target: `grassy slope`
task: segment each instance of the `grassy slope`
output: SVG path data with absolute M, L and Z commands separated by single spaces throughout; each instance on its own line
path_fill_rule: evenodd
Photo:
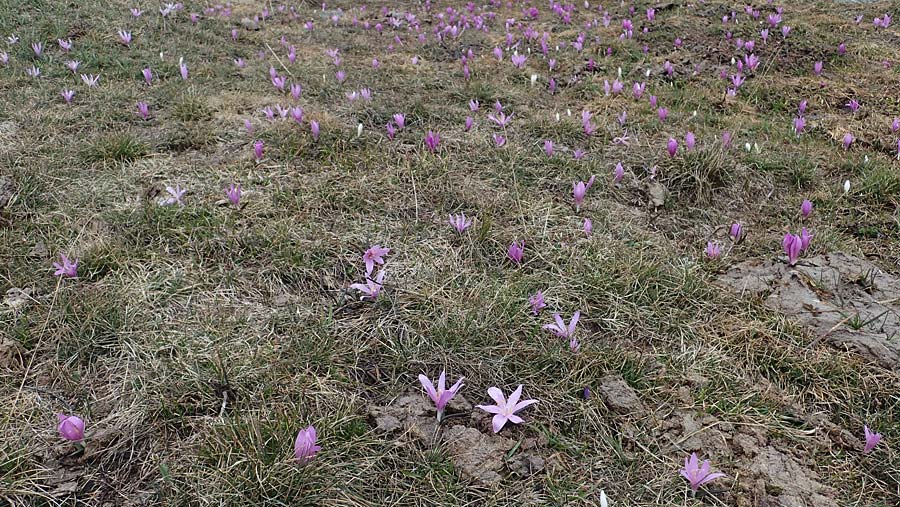
M 623 425 L 599 400 L 581 401 L 578 392 L 607 372 L 620 372 L 657 414 L 692 408 L 731 423 L 757 425 L 816 464 L 823 480 L 860 506 L 896 496 L 900 458 L 886 449 L 866 457 L 811 435 L 812 424 L 796 413 L 820 414 L 857 435 L 865 421 L 895 439 L 900 419 L 897 375 L 830 348 L 754 302 L 736 301 L 708 285 L 725 262 L 773 255 L 785 230 L 799 227 L 795 211 L 805 196 L 815 200 L 816 249 L 880 255 L 883 268 L 898 273 L 897 167 L 885 128 L 897 111 L 898 71 L 878 68 L 898 36 L 855 27 L 844 10 L 828 6 L 790 7 L 786 18 L 795 30 L 783 47 L 761 49 L 764 70 L 726 105 L 715 73 L 731 59 L 718 23 L 725 4 L 665 10 L 647 40 L 655 47 L 646 58 L 637 43 L 611 43 L 618 51 L 594 75 L 547 95 L 545 63 L 535 54 L 522 72 L 488 57 L 474 61 L 472 82 L 461 80 L 460 47 L 493 48 L 502 35 L 465 32 L 458 43 L 403 44 L 393 55 L 383 51 L 391 35 L 329 25 L 315 12 L 316 31 L 276 24 L 228 39 L 234 21 L 254 11 L 238 4 L 233 21 L 164 22 L 152 11 L 133 21 L 125 8 L 33 0 L 0 8 L 0 34 L 18 33 L 10 68 L 0 68 L 0 120 L 5 122 L 0 172 L 17 182 L 17 200 L 0 214 L 2 288 L 35 287 L 36 297 L 24 310 L 0 313 L 0 329 L 25 348 L 24 361 L 0 369 L 0 493 L 22 504 L 59 503 L 58 485 L 76 481 L 78 499 L 90 504 L 140 499 L 169 503 L 354 505 L 587 504 L 600 488 L 628 506 L 685 503 L 683 481 L 675 475 L 684 454 L 657 437 L 650 420 L 627 421 L 639 434 L 624 437 Z M 365 408 L 405 392 L 421 371 L 434 375 L 442 368 L 467 378 L 466 397 L 481 404 L 487 386 L 526 384 L 526 395 L 542 400 L 511 435 L 544 434 L 559 465 L 544 475 L 512 482 L 504 489 L 475 488 L 459 478 L 443 450 L 396 444 L 371 432 Z M 305 88 L 300 104 L 323 125 L 319 144 L 290 122 L 273 125 L 261 121 L 260 107 L 289 101 L 263 79 L 274 59 L 255 55 L 267 43 L 285 59 L 277 40 L 283 34 L 298 46 L 299 59 L 289 70 Z M 526 297 L 543 288 L 551 310 L 583 311 L 582 352 L 573 356 L 526 311 Z M 608 175 L 621 159 L 634 179 L 655 164 L 675 194 L 661 214 L 643 212 L 633 186 L 611 188 Z M 359 253 L 374 242 L 391 247 L 387 293 L 375 304 L 359 304 L 346 287 L 363 276 Z M 86 89 L 63 66 L 58 48 L 48 49 L 39 83 L 25 77 L 30 41 L 72 37 L 84 72 L 101 74 L 100 89 Z M 653 68 L 648 87 L 672 113 L 663 126 L 645 101 L 602 97 L 602 82 L 620 67 L 627 85 Z M 54 411 L 82 413 L 95 433 L 85 453 L 71 456 L 54 434 Z M 752 234 L 720 264 L 698 263 L 702 246 L 738 218 Z M 323 451 L 315 465 L 299 471 L 288 459 L 294 434 L 310 422 L 318 427 Z M 516 115 L 505 149 L 493 149 L 486 110 L 497 99 Z M 664 159 L 665 138 L 696 132 L 704 151 L 683 163 Z M 56 284 L 48 265 L 60 251 L 81 257 L 80 279 Z M 821 116 L 799 142 L 788 131 L 796 105 L 804 97 Z M 176 182 L 190 189 L 183 209 L 157 207 L 144 197 Z M 267 146 L 266 160 L 257 166 L 240 121 L 251 116 Z M 238 212 L 215 204 L 230 181 L 244 184 L 246 207 Z M 600 175 L 580 214 L 571 207 L 570 182 Z M 735 143 L 758 142 L 762 153 L 720 152 L 716 139 L 724 128 L 735 133 Z M 565 27 L 545 13 L 536 25 L 560 40 L 573 40 L 584 21 Z M 588 160 L 576 163 L 566 152 L 549 160 L 541 150 L 546 137 L 570 149 L 589 148 Z M 459 211 L 478 216 L 474 229 L 458 237 L 444 223 L 447 213 Z M 526 264 L 513 270 L 505 259 L 505 247 L 515 238 L 527 239 Z M 616 115 L 627 107 L 632 145 L 611 145 Z M 585 141 L 575 118 L 584 107 L 594 111 L 600 134 Z M 392 142 L 381 134 L 391 114 L 403 111 L 410 125 Z M 338 86 L 325 49 L 340 47 L 349 80 Z M 367 85 L 376 93 L 372 103 L 348 104 L 343 92 Z M 461 130 L 472 96 L 483 103 L 473 134 Z M 583 63 L 569 50 L 560 54 L 558 76 L 569 76 Z M 431 128 L 444 138 L 440 154 L 425 153 L 421 138 Z M 850 127 L 863 142 L 848 154 L 839 149 L 839 137 Z M 131 49 L 115 43 L 115 30 L 128 27 L 136 34 Z M 666 58 L 680 69 L 673 83 L 657 76 Z M 144 122 L 132 113 L 137 100 L 148 102 L 154 117 Z M 579 231 L 582 216 L 592 217 L 596 234 L 587 241 Z M 839 107 L 853 96 L 865 105 L 854 118 Z M 178 78 L 177 58 L 184 54 L 192 73 L 188 83 Z M 76 90 L 75 106 L 66 107 L 57 94 L 64 86 Z M 808 69 L 825 58 L 827 88 Z M 845 59 L 832 56 L 843 33 L 851 47 Z M 159 79 L 148 88 L 139 75 L 150 64 Z M 687 49 L 669 51 L 675 34 L 685 37 Z M 839 195 L 845 177 L 856 182 L 850 197 Z M 50 256 L 29 255 L 36 241 L 46 245 Z M 237 395 L 219 418 L 224 390 Z M 239 55 L 249 63 L 242 71 L 230 64 Z M 539 86 L 528 86 L 531 72 L 542 74 Z M 754 37 L 747 24 L 735 35 Z M 698 193 L 695 176 L 711 190 Z M 732 477 L 731 463 L 715 463 Z M 608 42 L 617 32 L 599 29 Z

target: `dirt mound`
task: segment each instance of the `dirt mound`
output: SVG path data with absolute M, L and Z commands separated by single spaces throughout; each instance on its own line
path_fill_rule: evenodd
M 749 260 L 731 267 L 720 279 L 720 283 L 740 294 L 764 297 L 766 306 L 795 318 L 819 337 L 836 346 L 852 350 L 888 368 L 897 369 L 900 365 L 900 280 L 882 271 L 869 261 L 837 252 L 803 259 L 794 267 L 781 262 Z

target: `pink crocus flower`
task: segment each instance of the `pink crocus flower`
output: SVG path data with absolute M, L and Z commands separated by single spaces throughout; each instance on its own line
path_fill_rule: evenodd
M 239 208 L 240 204 L 240 200 L 242 195 L 242 190 L 240 182 L 237 184 L 231 183 L 229 187 L 225 189 L 225 193 L 228 200 L 235 208 Z
M 61 93 L 61 95 L 64 99 L 66 103 L 67 104 L 71 104 L 72 101 L 75 94 L 74 90 L 64 89 Z
M 61 437 L 67 440 L 76 442 L 83 441 L 85 434 L 85 423 L 80 417 L 73 415 L 67 415 L 60 413 L 57 414 L 58 422 L 58 431 Z
M 127 46 L 131 44 L 132 39 L 132 35 L 129 31 L 119 30 L 118 33 L 119 40 L 122 44 Z
M 855 140 L 855 138 L 852 133 L 848 132 L 843 136 L 842 141 L 842 145 L 845 150 L 849 150 L 850 147 Z
M 498 133 L 495 133 L 491 135 L 496 147 L 499 148 L 503 147 L 506 143 L 506 138 Z
M 823 65 L 824 65 L 822 61 L 816 61 L 814 65 L 814 73 L 816 76 L 820 76 L 823 70 Z
M 813 203 L 807 199 L 804 199 L 801 205 L 801 213 L 803 217 L 808 217 L 811 213 L 813 209 Z
M 418 375 L 419 380 L 429 397 L 434 403 L 436 408 L 438 422 L 442 419 L 446 405 L 457 393 L 463 385 L 464 377 L 460 377 L 456 383 L 448 389 L 446 389 L 446 376 L 443 370 L 438 379 L 436 388 L 429 378 L 422 374 Z
M 569 339 L 574 336 L 576 326 L 580 318 L 580 311 L 576 311 L 572 316 L 568 325 L 567 326 L 559 313 L 554 313 L 553 316 L 555 323 L 542 325 L 542 329 L 548 330 L 557 337 Z
M 708 259 L 717 259 L 721 256 L 721 251 L 720 247 L 717 242 L 712 241 L 708 241 L 705 249 L 705 253 Z
M 590 237 L 593 231 L 592 223 L 591 219 L 586 217 L 584 220 L 583 225 L 583 230 L 586 236 Z
M 56 270 L 54 276 L 74 278 L 77 277 L 78 260 L 77 259 L 73 262 L 64 254 L 60 254 L 61 263 L 54 262 L 53 266 Z
M 528 301 L 531 307 L 531 311 L 535 316 L 539 314 L 541 310 L 547 306 L 544 299 L 544 296 L 541 290 L 536 292 L 536 293 L 529 297 Z
M 525 245 L 524 239 L 521 243 L 517 241 L 512 242 L 508 248 L 507 254 L 510 259 L 517 264 L 521 264 L 523 258 Z
M 141 118 L 146 120 L 149 116 L 149 105 L 144 102 L 137 102 L 136 106 L 137 108 L 137 113 Z
M 316 429 L 311 425 L 306 428 L 299 431 L 295 440 L 294 449 L 294 456 L 296 461 L 301 465 L 309 462 L 322 448 L 316 444 L 317 438 Z
M 736 222 L 731 225 L 729 233 L 730 237 L 732 238 L 734 242 L 739 243 L 743 239 L 744 235 L 744 231 L 743 226 L 738 222 Z
M 466 230 L 473 224 L 473 220 L 471 218 L 467 218 L 464 213 L 461 213 L 457 215 L 449 214 L 449 223 L 457 232 L 461 234 Z
M 660 107 L 657 111 L 659 120 L 664 122 L 667 118 L 669 113 L 668 109 L 664 107 Z
M 690 131 L 686 133 L 685 138 L 685 145 L 688 151 L 689 150 L 693 150 L 695 146 L 696 140 L 695 136 L 692 131 L 691 133 Z
M 538 400 L 531 399 L 520 401 L 523 386 L 519 385 L 515 391 L 506 399 L 502 391 L 497 387 L 492 387 L 488 389 L 489 396 L 495 401 L 495 405 L 476 405 L 476 407 L 494 415 L 492 419 L 492 425 L 494 433 L 499 433 L 508 421 L 519 425 L 525 421 L 515 414 L 519 411 L 531 405 L 538 403 Z
M 264 142 L 261 140 L 257 140 L 254 144 L 254 152 L 255 159 L 258 163 L 262 160 L 264 153 Z
M 367 275 L 371 275 L 375 264 L 384 265 L 385 262 L 384 257 L 390 253 L 391 249 L 376 244 L 367 249 L 363 254 L 363 258 L 365 265 Z
M 700 466 L 696 453 L 692 453 L 685 461 L 684 467 L 680 470 L 680 474 L 689 482 L 691 488 L 695 493 L 699 487 L 714 480 L 726 476 L 722 473 L 711 473 L 711 469 L 709 461 L 705 459 Z
M 864 425 L 864 431 L 865 443 L 863 451 L 865 453 L 867 453 L 874 449 L 881 440 L 882 436 L 881 434 L 876 432 L 872 432 L 867 425 Z
M 187 80 L 189 75 L 187 64 L 183 62 L 183 57 L 179 57 L 179 68 L 180 74 L 183 80 Z
M 152 81 L 152 71 L 150 67 L 149 67 L 142 69 L 142 74 L 145 81 L 147 85 L 150 85 Z
M 784 237 L 782 242 L 784 251 L 788 258 L 789 263 L 791 266 L 795 265 L 798 260 L 800 252 L 802 251 L 802 241 L 799 236 L 788 233 Z
M 362 293 L 360 300 L 370 299 L 375 301 L 383 288 L 383 282 L 385 275 L 385 270 L 381 269 L 373 280 L 367 273 L 366 284 L 351 284 L 350 288 L 358 290 Z
M 678 147 L 678 143 L 677 142 L 674 138 L 670 138 L 667 143 L 667 150 L 670 157 L 674 157 L 676 155 Z
M 585 197 L 587 191 L 593 184 L 596 176 L 592 175 L 588 182 L 580 181 L 573 184 L 573 197 L 575 201 L 576 206 L 576 210 L 580 210 L 580 207 Z
M 440 142 L 440 137 L 439 133 L 430 130 L 426 132 L 425 142 L 426 148 L 432 153 L 436 152 L 439 146 Z
M 545 140 L 544 143 L 544 150 L 545 154 L 549 157 L 552 157 L 554 152 L 554 144 L 552 140 Z
M 401 113 L 397 113 L 392 116 L 392 117 L 398 129 L 402 130 L 405 126 L 405 116 Z
M 890 129 L 891 133 L 896 133 L 899 129 L 900 131 L 900 118 L 894 118 L 891 124 Z
M 802 252 L 805 252 L 808 248 L 812 238 L 813 238 L 813 235 L 809 233 L 807 229 L 803 227 L 799 236 L 800 240 L 800 248 Z
M 466 118 L 464 126 L 464 131 L 466 132 L 470 131 L 474 123 L 474 119 L 470 116 Z
M 312 136 L 314 140 L 314 141 L 318 141 L 320 133 L 320 126 L 318 122 L 314 120 L 310 120 L 310 128 Z
M 613 181 L 615 183 L 620 183 L 624 176 L 624 168 L 620 162 L 618 162 L 614 169 L 613 176 L 614 176 Z

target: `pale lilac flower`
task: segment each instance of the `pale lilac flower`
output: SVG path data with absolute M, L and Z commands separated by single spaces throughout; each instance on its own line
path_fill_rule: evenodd
M 706 246 L 705 251 L 706 256 L 710 259 L 716 259 L 720 257 L 721 251 L 720 247 L 717 242 L 709 241 Z
M 685 461 L 684 468 L 680 470 L 680 474 L 689 482 L 691 489 L 695 492 L 703 485 L 721 477 L 725 477 L 725 474 L 719 473 L 711 473 L 711 468 L 708 460 L 704 460 L 701 467 L 696 453 L 692 453 Z
M 783 25 L 781 31 L 784 39 L 786 39 L 789 34 L 791 30 L 791 27 L 786 25 Z
M 298 124 L 302 124 L 304 116 L 304 109 L 300 106 L 290 107 L 290 113 L 292 117 Z
M 803 227 L 799 236 L 800 240 L 800 247 L 802 252 L 807 250 L 813 236 L 809 233 L 805 227 Z
M 382 247 L 376 244 L 367 249 L 363 254 L 363 258 L 366 268 L 367 275 L 371 275 L 375 264 L 384 265 L 385 262 L 383 257 L 389 254 L 391 250 L 390 248 Z
M 401 113 L 396 113 L 392 117 L 397 126 L 397 128 L 401 130 L 404 128 L 405 124 L 405 116 Z
M 31 46 L 36 57 L 40 57 L 42 55 L 43 49 L 43 43 L 41 42 L 35 42 L 31 44 Z
M 32 66 L 26 69 L 26 74 L 33 78 L 39 78 L 41 73 L 39 68 L 33 65 Z
M 899 129 L 900 131 L 900 118 L 894 118 L 891 124 L 890 129 L 891 133 L 896 133 Z
M 623 110 L 617 117 L 618 123 L 619 121 L 620 126 L 624 126 L 627 120 L 627 110 Z
M 525 55 L 519 54 L 514 54 L 510 56 L 512 62 L 516 68 L 523 68 L 527 58 Z
M 137 110 L 137 114 L 143 119 L 147 119 L 149 116 L 149 107 L 147 103 L 143 102 L 137 102 L 136 106 L 138 111 Z
M 274 87 L 281 92 L 284 92 L 286 83 L 286 78 L 281 76 L 276 76 L 271 78 L 271 82 Z
M 7 37 L 7 44 L 11 46 L 16 44 L 20 41 L 19 37 L 14 34 L 13 34 Z
M 61 263 L 54 262 L 53 266 L 56 270 L 53 276 L 63 276 L 72 278 L 77 277 L 78 260 L 77 259 L 73 262 L 64 254 L 60 254 Z
M 814 65 L 814 73 L 816 76 L 820 76 L 823 70 L 823 62 L 821 61 L 816 61 Z
M 847 104 L 847 106 L 850 110 L 851 112 L 855 112 L 859 110 L 860 105 L 858 101 L 854 99 L 851 99 Z
M 373 70 L 374 69 L 378 69 L 380 66 L 380 62 L 375 58 L 373 58 L 372 63 Z
M 179 57 L 179 68 L 180 74 L 183 80 L 187 80 L 189 75 L 187 64 L 183 62 L 183 57 Z
M 588 182 L 580 181 L 573 183 L 573 197 L 575 201 L 576 206 L 576 210 L 580 210 L 580 206 L 585 198 L 586 192 L 593 184 L 596 176 L 592 175 Z
M 440 142 L 440 137 L 439 133 L 430 130 L 426 133 L 425 142 L 426 148 L 433 153 L 438 149 Z
M 897 144 L 897 155 L 896 157 L 899 161 L 900 159 L 900 139 L 898 139 Z
M 142 15 L 143 11 L 138 8 L 131 8 L 130 11 L 132 16 L 136 18 L 140 17 Z
M 480 106 L 479 102 L 475 99 L 471 99 L 468 104 L 471 112 L 476 112 L 479 110 Z
M 438 421 L 441 421 L 446 405 L 457 393 L 463 385 L 464 377 L 460 377 L 456 383 L 448 389 L 446 389 L 446 376 L 444 370 L 439 376 L 436 388 L 429 378 L 422 374 L 418 375 L 419 380 L 429 397 L 434 403 L 436 408 Z
M 183 208 L 184 204 L 181 198 L 186 194 L 187 190 L 180 187 L 177 183 L 174 188 L 170 186 L 166 186 L 166 190 L 169 195 L 169 197 L 163 199 L 160 203 L 163 206 L 167 206 L 177 204 Z
M 496 116 L 492 113 L 488 115 L 488 119 L 490 120 L 502 128 L 507 127 L 511 121 L 513 115 L 506 116 L 501 110 Z
M 58 39 L 58 44 L 61 50 L 65 52 L 67 52 L 71 50 L 73 46 L 72 42 L 73 41 L 69 40 Z
M 553 141 L 548 139 L 544 141 L 544 150 L 545 154 L 549 157 L 552 157 L 554 152 L 554 145 Z
M 257 140 L 254 144 L 254 152 L 255 159 L 258 163 L 262 160 L 264 152 L 264 142 L 261 140 Z
M 804 199 L 801 205 L 801 212 L 803 217 L 808 217 L 811 213 L 813 209 L 813 206 L 812 202 L 807 199 Z
M 71 72 L 76 73 L 80 65 L 80 61 L 66 61 L 65 64 L 66 66 Z
M 473 224 L 473 220 L 471 218 L 467 218 L 464 213 L 461 213 L 457 215 L 449 214 L 449 223 L 458 233 L 462 233 L 469 228 Z
M 122 44 L 127 46 L 131 44 L 132 38 L 132 34 L 129 32 L 123 30 L 119 30 L 118 33 L 119 40 Z
M 506 143 L 506 137 L 503 136 L 497 133 L 495 133 L 491 135 L 496 147 L 496 148 L 500 148 L 504 146 Z
M 246 63 L 243 58 L 235 58 L 233 61 L 234 65 L 241 69 L 245 67 Z
M 465 121 L 464 130 L 466 132 L 470 131 L 474 123 L 474 119 L 471 117 L 467 117 Z
M 805 127 L 805 120 L 803 116 L 797 116 L 793 121 L 793 127 L 796 134 L 799 138 Z
M 394 123 L 388 122 L 385 127 L 388 139 L 393 140 L 397 131 L 397 130 L 393 124 Z
M 9 61 L 9 57 L 8 53 L 4 51 L 0 51 L 0 65 L 7 65 Z
M 664 72 L 670 77 L 673 75 L 674 71 L 674 66 L 667 60 L 666 60 L 663 65 Z
M 614 175 L 613 182 L 618 184 L 623 179 L 624 175 L 624 168 L 619 161 L 615 167 L 613 175 Z
M 515 391 L 506 399 L 502 391 L 496 387 L 492 387 L 488 389 L 489 396 L 495 401 L 495 405 L 476 405 L 476 407 L 489 413 L 495 414 L 492 420 L 493 432 L 498 434 L 508 421 L 517 424 L 524 423 L 523 419 L 514 414 L 524 408 L 539 402 L 532 399 L 519 402 L 521 395 L 523 386 L 519 385 Z
M 844 56 L 846 53 L 846 44 L 842 42 L 842 43 L 839 44 L 838 49 L 838 53 L 840 56 Z
M 151 68 L 147 67 L 142 70 L 142 74 L 146 84 L 150 85 L 152 81 L 152 72 Z
M 581 115 L 582 117 L 582 125 L 586 136 L 590 136 L 597 128 L 591 123 L 591 119 L 592 115 L 589 111 L 583 110 Z
M 867 453 L 874 449 L 882 439 L 882 435 L 876 432 L 872 432 L 867 425 L 864 425 L 864 430 L 865 444 L 863 452 Z
M 586 217 L 584 220 L 583 225 L 583 230 L 586 236 L 590 237 L 593 231 L 592 221 L 591 219 Z
M 235 208 L 239 208 L 240 201 L 242 193 L 241 184 L 239 183 L 236 185 L 232 182 L 229 187 L 225 191 L 226 197 L 229 201 Z
M 847 151 L 855 140 L 855 138 L 852 133 L 848 132 L 843 136 L 842 143 L 844 149 Z
M 100 75 L 91 75 L 81 74 L 81 79 L 86 86 L 91 87 L 96 87 L 99 81 Z
M 366 284 L 351 284 L 350 288 L 358 290 L 362 293 L 360 300 L 370 299 L 375 301 L 383 288 L 383 282 L 385 275 L 385 270 L 381 269 L 377 274 L 374 280 L 373 280 L 368 273 L 366 279 Z
M 555 323 L 542 325 L 542 329 L 548 330 L 553 334 L 561 338 L 572 338 L 574 335 L 576 326 L 580 318 L 580 311 L 576 311 L 572 316 L 570 322 L 567 326 L 559 313 L 554 313 L 553 316 Z
M 798 108 L 799 115 L 804 115 L 807 109 L 808 103 L 809 102 L 805 99 L 799 103 Z
M 532 311 L 535 316 L 539 314 L 541 310 L 547 306 L 545 302 L 543 293 L 539 289 L 534 295 L 530 296 L 528 300 Z
M 665 121 L 668 116 L 668 112 L 669 113 L 668 109 L 664 107 L 660 107 L 657 112 L 658 113 L 658 117 L 660 121 Z
M 688 151 L 689 150 L 693 150 L 695 146 L 696 141 L 694 133 L 690 131 L 686 133 L 685 138 L 685 145 Z
M 320 133 L 320 127 L 318 122 L 314 120 L 310 120 L 310 128 L 312 136 L 314 140 L 314 141 L 318 141 Z
M 788 233 L 783 237 L 783 248 L 787 256 L 790 265 L 795 265 L 799 257 L 799 255 L 802 250 L 802 241 L 799 236 Z
M 512 242 L 508 248 L 507 254 L 510 259 L 517 264 L 521 264 L 523 258 L 525 245 L 524 239 L 521 243 L 517 241 Z
M 72 90 L 65 89 L 61 92 L 61 96 L 65 99 L 66 104 L 71 104 L 73 98 L 75 94 L 76 93 Z
M 635 82 L 633 85 L 633 95 L 635 99 L 640 99 L 644 92 L 646 87 L 646 82 L 639 83 Z
M 677 151 L 678 145 L 677 141 L 673 138 L 670 138 L 667 143 L 667 150 L 670 157 L 674 157 L 676 155 Z
M 66 415 L 58 412 L 58 431 L 61 437 L 67 440 L 76 442 L 83 441 L 85 434 L 85 423 L 80 417 L 73 415 Z
M 744 232 L 743 227 L 740 223 L 736 222 L 731 225 L 729 234 L 734 242 L 738 243 L 742 240 L 744 236 Z
M 309 462 L 322 448 L 316 444 L 317 438 L 316 429 L 311 425 L 299 431 L 295 440 L 294 449 L 295 460 L 301 465 Z
M 573 158 L 576 160 L 581 160 L 586 154 L 585 150 L 578 148 L 580 149 L 576 149 L 573 153 Z
M 346 78 L 346 73 L 342 70 L 340 70 L 335 73 L 335 77 L 339 84 L 344 82 Z

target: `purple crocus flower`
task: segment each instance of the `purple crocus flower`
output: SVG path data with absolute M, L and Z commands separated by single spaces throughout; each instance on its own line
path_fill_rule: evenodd
M 799 236 L 788 233 L 783 237 L 783 248 L 788 258 L 789 263 L 791 266 L 795 265 L 799 257 L 799 255 L 802 250 L 802 241 Z
M 855 99 L 851 99 L 847 104 L 847 106 L 850 110 L 852 112 L 857 112 L 860 106 L 859 102 Z
M 575 333 L 575 329 L 580 318 L 580 311 L 576 311 L 572 316 L 568 325 L 567 326 L 559 313 L 554 313 L 553 316 L 555 323 L 542 325 L 542 329 L 548 330 L 557 337 L 568 339 L 572 338 Z
M 850 147 L 855 140 L 855 138 L 852 133 L 848 132 L 843 137 L 842 142 L 843 148 L 848 151 Z
M 311 134 L 313 138 L 314 141 L 318 141 L 320 134 L 320 126 L 318 122 L 314 120 L 310 120 L 310 126 Z
M 54 276 L 75 278 L 77 275 L 78 260 L 77 259 L 73 262 L 64 254 L 60 254 L 61 263 L 54 262 L 53 266 L 56 270 Z
M 396 134 L 397 130 L 393 124 L 394 123 L 388 122 L 385 127 L 388 139 L 393 140 Z
M 823 70 L 823 62 L 821 61 L 816 61 L 814 65 L 814 73 L 816 76 L 820 76 Z
M 678 143 L 677 142 L 674 138 L 670 138 L 667 143 L 667 150 L 670 157 L 674 157 L 676 155 L 678 147 Z
M 149 116 L 149 105 L 144 102 L 137 102 L 136 106 L 137 108 L 137 113 L 141 118 L 146 120 Z
M 84 84 L 89 87 L 96 87 L 99 81 L 100 75 L 95 75 L 81 74 L 81 79 Z
M 731 238 L 732 238 L 734 242 L 739 243 L 743 239 L 744 235 L 744 231 L 743 226 L 738 222 L 736 222 L 731 225 L 729 234 Z
M 793 127 L 796 134 L 799 138 L 805 127 L 805 120 L 803 116 L 797 116 L 793 121 Z
M 152 72 L 151 68 L 147 67 L 142 70 L 142 74 L 145 81 L 147 85 L 150 85 L 152 81 Z
M 58 44 L 61 50 L 65 52 L 67 52 L 71 50 L 73 46 L 72 40 L 68 40 L 58 39 Z
M 519 385 L 515 391 L 506 399 L 502 391 L 496 387 L 492 387 L 488 389 L 488 393 L 495 402 L 495 405 L 476 405 L 476 407 L 494 415 L 492 419 L 492 425 L 494 433 L 499 433 L 508 421 L 519 425 L 525 421 L 515 414 L 515 413 L 539 401 L 532 399 L 523 401 L 519 401 L 521 396 L 523 386 Z
M 511 60 L 516 68 L 523 68 L 527 58 L 525 55 L 519 54 L 511 55 Z
M 428 150 L 433 153 L 437 151 L 441 140 L 439 133 L 430 130 L 426 133 L 425 140 L 425 144 Z
M 65 99 L 66 104 L 71 104 L 73 98 L 75 94 L 76 93 L 72 90 L 65 89 L 61 92 L 61 96 Z
M 80 417 L 73 415 L 67 415 L 60 413 L 57 414 L 58 422 L 58 431 L 61 437 L 67 440 L 76 442 L 83 441 L 85 434 L 85 423 Z
M 477 100 L 473 99 L 469 101 L 468 106 L 469 104 L 470 111 L 475 112 L 479 110 L 480 106 L 479 102 Z
M 295 440 L 294 449 L 295 460 L 302 465 L 307 463 L 315 456 L 317 452 L 321 450 L 320 446 L 316 445 L 317 438 L 316 429 L 311 425 L 299 431 Z
M 257 140 L 254 144 L 254 152 L 255 159 L 258 163 L 262 160 L 264 152 L 264 142 L 261 140 Z
M 66 66 L 71 72 L 76 73 L 80 65 L 80 61 L 66 61 L 65 64 Z
M 706 256 L 710 259 L 715 259 L 719 258 L 721 254 L 721 250 L 719 244 L 713 241 L 708 241 L 706 246 L 705 251 Z
M 891 124 L 890 129 L 891 133 L 896 133 L 899 129 L 900 131 L 900 118 L 894 118 Z
M 803 227 L 799 236 L 800 240 L 800 246 L 802 253 L 808 249 L 810 243 L 813 236 L 809 233 L 805 227 Z
M 449 214 L 449 223 L 457 232 L 461 234 L 466 230 L 473 224 L 473 220 L 471 218 L 467 218 L 464 213 L 461 213 L 457 215 Z
M 474 121 L 472 117 L 467 117 L 465 121 L 464 130 L 466 132 L 470 131 L 474 123 Z
M 393 115 L 393 119 L 396 124 L 397 128 L 401 130 L 404 128 L 405 124 L 405 116 L 401 113 L 397 113 Z
M 685 461 L 684 467 L 680 470 L 680 474 L 689 482 L 691 489 L 695 492 L 703 485 L 714 480 L 726 476 L 721 473 L 711 473 L 711 468 L 708 460 L 704 460 L 701 467 L 696 453 L 692 453 Z
M 360 301 L 368 299 L 375 301 L 383 288 L 383 282 L 385 275 L 385 270 L 381 269 L 373 280 L 370 276 L 371 273 L 367 274 L 366 280 L 366 284 L 351 284 L 350 288 L 358 290 L 362 293 Z
M 633 95 L 635 99 L 640 99 L 644 92 L 646 87 L 646 82 L 639 83 L 635 82 L 633 85 Z
M 805 99 L 800 102 L 798 107 L 798 111 L 801 116 L 805 114 L 807 109 L 808 103 L 809 102 Z
M 31 46 L 35 55 L 35 57 L 39 57 L 42 55 L 43 49 L 43 43 L 41 42 L 35 42 L 31 44 Z
M 809 216 L 813 210 L 813 206 L 812 202 L 807 199 L 804 199 L 801 205 L 801 213 L 804 218 Z
M 876 432 L 872 432 L 867 425 L 864 425 L 864 432 L 865 444 L 863 452 L 867 453 L 874 449 L 881 440 L 882 436 L 881 434 Z
M 621 163 L 622 162 L 618 162 L 614 168 L 613 177 L 614 175 L 613 182 L 616 183 L 620 183 L 624 176 L 624 169 Z
M 696 140 L 695 136 L 692 131 L 691 133 L 690 131 L 686 133 L 685 138 L 685 145 L 688 151 L 689 150 L 693 150 L 695 146 Z
M 539 289 L 534 295 L 530 296 L 528 300 L 531 307 L 531 311 L 535 316 L 539 314 L 541 310 L 547 306 L 545 302 L 543 293 Z
M 180 57 L 179 60 L 179 68 L 180 74 L 183 80 L 187 80 L 189 75 L 187 64 L 184 63 L 183 58 L 184 57 Z
M 457 393 L 463 385 L 464 377 L 460 377 L 458 381 L 449 389 L 446 389 L 446 376 L 443 370 L 439 376 L 436 389 L 429 378 L 422 374 L 418 375 L 419 380 L 429 397 L 434 402 L 436 409 L 439 423 L 443 417 L 444 410 L 447 404 Z
M 297 83 L 294 83 L 290 85 L 290 93 L 291 95 L 295 100 L 300 98 L 303 89 L 301 84 Z
M 583 225 L 583 230 L 586 236 L 590 237 L 592 234 L 593 230 L 592 221 L 591 219 L 586 217 L 584 220 Z
M 549 157 L 552 157 L 554 152 L 554 145 L 553 141 L 548 139 L 544 141 L 544 150 L 545 154 Z
M 231 204 L 236 208 L 239 208 L 240 201 L 242 193 L 241 184 L 239 183 L 236 185 L 232 182 L 229 187 L 225 191 L 226 197 Z
M 593 184 L 596 176 L 592 175 L 586 184 L 584 181 L 579 181 L 573 184 L 573 195 L 575 202 L 576 206 L 576 210 L 580 210 L 580 206 L 585 198 L 586 192 Z
M 658 117 L 660 121 L 665 121 L 667 118 L 669 113 L 668 109 L 664 107 L 660 107 L 657 112 L 658 113 Z
M 118 33 L 119 40 L 122 44 L 127 46 L 131 44 L 132 38 L 132 34 L 129 32 L 123 30 L 119 30 Z
M 524 239 L 521 243 L 517 241 L 512 242 L 508 248 L 507 252 L 508 256 L 513 262 L 517 264 L 521 264 L 523 258 L 525 245 Z

